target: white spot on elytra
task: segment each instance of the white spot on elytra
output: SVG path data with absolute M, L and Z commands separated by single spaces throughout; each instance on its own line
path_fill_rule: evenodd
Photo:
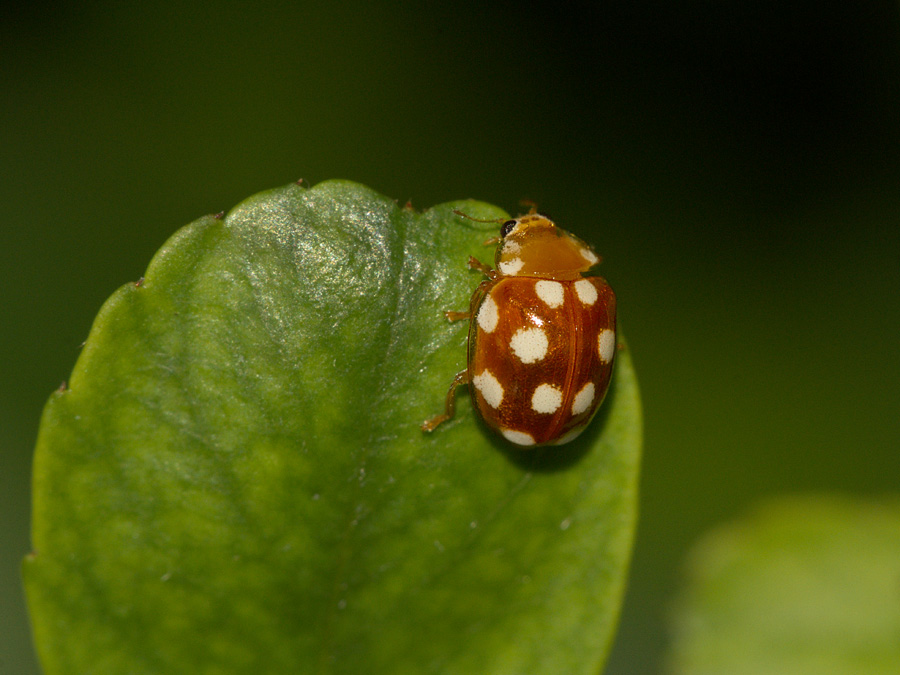
M 555 309 L 563 305 L 564 301 L 564 289 L 562 284 L 556 281 L 544 280 L 536 281 L 535 290 L 540 299 L 551 308 Z
M 575 291 L 580 301 L 584 304 L 590 306 L 596 302 L 598 298 L 598 293 L 596 288 L 588 279 L 581 279 L 574 284 Z
M 518 445 L 526 446 L 535 445 L 535 439 L 529 433 L 508 429 L 503 429 L 501 433 L 509 441 Z
M 595 385 L 591 382 L 587 382 L 575 396 L 573 401 L 572 410 L 573 415 L 581 414 L 589 409 L 594 399 L 595 393 Z
M 598 343 L 599 355 L 602 362 L 609 363 L 612 361 L 615 351 L 616 343 L 614 330 L 604 329 L 598 334 Z
M 515 275 L 524 266 L 524 262 L 519 258 L 515 258 L 511 260 L 500 262 L 498 266 L 501 272 L 506 275 Z
M 543 359 L 547 352 L 549 345 L 548 340 L 543 330 L 539 328 L 520 328 L 512 337 L 510 341 L 510 347 L 518 358 L 524 363 L 529 364 Z
M 497 327 L 499 316 L 498 308 L 495 301 L 488 294 L 484 299 L 478 311 L 476 320 L 480 328 L 487 333 L 493 332 Z
M 562 405 L 562 392 L 556 387 L 549 384 L 541 384 L 535 390 L 533 394 L 531 403 L 533 411 L 544 414 L 551 414 L 557 411 Z
M 482 395 L 487 403 L 494 408 L 498 408 L 503 398 L 504 392 L 502 385 L 500 383 L 489 370 L 485 370 L 479 375 L 473 377 L 472 382 L 476 388 Z
M 583 258 L 591 265 L 597 264 L 599 262 L 599 258 L 590 250 L 586 248 L 581 248 L 580 252 Z

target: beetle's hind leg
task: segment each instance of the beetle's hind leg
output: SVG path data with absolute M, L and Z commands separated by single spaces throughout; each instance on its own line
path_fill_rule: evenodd
M 455 392 L 457 387 L 468 383 L 469 379 L 467 370 L 463 370 L 455 376 L 447 394 L 444 413 L 429 419 L 422 423 L 421 427 L 424 432 L 432 432 L 437 426 L 450 419 L 454 416 L 455 408 Z

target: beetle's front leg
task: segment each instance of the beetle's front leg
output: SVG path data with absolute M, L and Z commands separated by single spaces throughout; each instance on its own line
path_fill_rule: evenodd
M 469 256 L 468 263 L 469 268 L 477 270 L 481 272 L 490 279 L 494 280 L 498 275 L 497 271 L 493 269 L 489 266 L 476 259 L 474 256 Z

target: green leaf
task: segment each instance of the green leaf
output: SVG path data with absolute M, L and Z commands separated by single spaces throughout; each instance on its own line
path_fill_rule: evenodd
M 569 446 L 527 452 L 510 446 L 480 425 L 462 388 L 456 418 L 427 436 L 418 428 L 422 420 L 440 412 L 452 376 L 464 366 L 466 326 L 445 321 L 443 309 L 465 309 L 480 276 L 464 266 L 470 253 L 490 262 L 492 250 L 482 245 L 497 227 L 459 217 L 453 208 L 477 218 L 504 218 L 498 208 L 472 201 L 445 204 L 419 214 L 357 184 L 333 181 L 309 189 L 293 185 L 256 195 L 221 220 L 205 217 L 178 232 L 154 258 L 141 285 L 125 285 L 102 307 L 67 389 L 51 395 L 42 422 L 34 466 L 34 548 L 24 570 L 36 641 L 46 673 L 594 673 L 605 657 L 617 617 L 633 537 L 641 428 L 638 390 L 627 350 L 621 353 L 608 400 L 588 432 Z
M 769 502 L 749 517 L 713 533 L 698 545 L 691 558 L 689 585 L 674 616 L 675 640 L 670 672 L 683 675 L 719 674 L 752 675 L 896 675 L 900 670 L 900 502 L 867 503 L 834 497 L 803 497 Z

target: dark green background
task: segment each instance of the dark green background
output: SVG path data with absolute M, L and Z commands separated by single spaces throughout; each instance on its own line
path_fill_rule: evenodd
M 175 229 L 201 215 L 229 208 L 259 190 L 298 179 L 350 178 L 419 207 L 466 196 L 515 209 L 520 198 L 534 199 L 562 225 L 591 241 L 606 258 L 605 273 L 619 294 L 620 315 L 641 380 L 647 421 L 641 521 L 630 589 L 609 673 L 655 673 L 666 640 L 664 623 L 686 549 L 700 532 L 739 513 L 762 495 L 814 490 L 868 495 L 896 491 L 900 454 L 900 306 L 900 13 L 895 3 L 744 2 L 570 3 L 566 8 L 468 3 L 108 3 L 21 3 L 0 17 L 0 374 L 0 673 L 36 673 L 17 571 L 28 548 L 29 463 L 40 412 L 48 393 L 67 377 L 98 308 L 118 285 L 139 278 L 153 253 Z

